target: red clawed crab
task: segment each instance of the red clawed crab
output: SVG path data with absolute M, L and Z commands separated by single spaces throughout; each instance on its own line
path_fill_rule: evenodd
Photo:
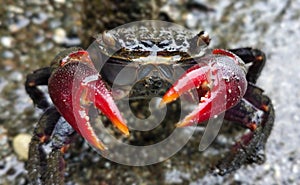
M 171 26 L 153 24 L 149 26 L 137 26 L 121 28 L 106 32 L 97 37 L 93 49 L 88 51 L 78 48 L 68 49 L 58 55 L 53 61 L 51 66 L 37 70 L 33 73 L 28 75 L 26 83 L 26 90 L 36 105 L 45 111 L 39 122 L 38 126 L 35 130 L 30 149 L 30 162 L 28 169 L 33 181 L 45 182 L 49 163 L 50 163 L 43 145 L 50 144 L 52 149 L 49 155 L 57 155 L 61 156 L 75 131 L 87 140 L 91 145 L 100 150 L 106 150 L 105 145 L 99 139 L 92 128 L 89 116 L 89 110 L 92 105 L 99 110 L 124 134 L 128 136 L 130 132 L 124 119 L 115 102 L 114 98 L 122 98 L 130 96 L 125 86 L 134 84 L 138 79 L 143 81 L 142 86 L 149 88 L 147 80 L 155 78 L 163 91 L 154 91 L 139 96 L 157 96 L 163 94 L 160 105 L 161 107 L 175 100 L 184 94 L 188 94 L 192 88 L 197 91 L 198 106 L 176 125 L 180 127 L 200 123 L 206 121 L 215 115 L 225 112 L 225 118 L 253 131 L 242 137 L 240 141 L 233 146 L 227 157 L 216 166 L 218 174 L 224 174 L 239 168 L 243 164 L 262 161 L 265 143 L 271 131 L 274 120 L 274 110 L 269 98 L 263 95 L 263 91 L 254 85 L 265 63 L 265 56 L 261 51 L 249 48 L 243 48 L 227 50 L 221 49 L 215 49 L 211 51 L 205 51 L 210 41 L 209 36 L 203 31 L 197 34 L 175 28 Z M 112 96 L 111 87 L 118 73 L 130 63 L 129 77 L 117 84 L 123 91 L 120 96 Z M 48 90 L 54 107 L 48 103 L 45 96 L 37 87 L 41 85 L 48 85 Z M 185 70 L 181 76 L 175 75 L 177 66 Z M 161 85 L 171 83 L 171 87 Z M 101 68 L 100 74 L 97 69 Z M 191 95 L 195 98 L 195 94 Z

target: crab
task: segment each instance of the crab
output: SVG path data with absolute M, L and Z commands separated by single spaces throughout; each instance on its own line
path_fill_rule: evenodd
M 82 136 L 95 149 L 101 151 L 108 150 L 107 146 L 98 137 L 94 130 L 89 112 L 95 108 L 105 116 L 123 135 L 127 136 L 131 133 L 127 122 L 115 102 L 120 99 L 137 97 L 146 99 L 150 99 L 156 96 L 162 96 L 158 108 L 159 109 L 185 96 L 187 101 L 197 101 L 195 109 L 177 123 L 175 127 L 184 127 L 202 123 L 217 115 L 224 113 L 224 118 L 249 130 L 238 142 L 233 145 L 226 156 L 214 168 L 214 172 L 223 175 L 238 169 L 243 165 L 251 163 L 260 163 L 264 161 L 264 148 L 273 126 L 274 120 L 274 110 L 270 99 L 263 94 L 263 90 L 259 88 L 255 84 L 265 64 L 266 58 L 262 51 L 250 48 L 224 49 L 207 49 L 211 40 L 208 34 L 202 31 L 197 34 L 168 25 L 151 23 L 150 25 L 141 25 L 118 28 L 98 35 L 91 48 L 85 50 L 81 48 L 69 48 L 57 55 L 52 62 L 51 66 L 39 69 L 28 75 L 25 85 L 27 92 L 38 108 L 44 110 L 36 128 L 30 145 L 28 169 L 30 180 L 36 183 L 52 183 L 63 184 L 64 170 L 63 156 L 76 133 Z M 131 68 L 126 79 L 116 82 L 118 73 L 127 66 Z M 44 85 L 48 85 L 48 89 L 53 105 L 48 102 L 47 97 L 38 87 Z M 177 68 L 182 68 L 183 72 L 177 74 Z M 137 83 L 138 90 L 130 89 Z M 157 85 L 154 90 L 153 80 Z M 113 84 L 118 89 L 112 88 Z

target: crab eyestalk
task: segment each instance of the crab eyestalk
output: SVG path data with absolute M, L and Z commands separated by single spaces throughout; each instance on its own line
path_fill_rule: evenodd
M 55 66 L 56 66 L 49 80 L 48 86 L 49 88 L 49 93 L 52 100 L 57 109 L 70 125 L 92 145 L 100 150 L 105 150 L 106 148 L 104 144 L 99 140 L 94 131 L 89 120 L 88 111 L 89 113 L 89 108 L 92 104 L 96 107 L 125 135 L 129 135 L 129 130 L 114 101 L 109 90 L 107 89 L 98 72 L 94 67 L 87 52 L 83 50 L 78 50 L 70 54 L 66 57 L 60 60 Z
M 203 122 L 214 116 L 219 114 L 236 105 L 244 95 L 247 88 L 247 84 L 243 62 L 237 56 L 230 52 L 225 50 L 218 49 L 213 51 L 212 56 L 210 56 L 203 61 L 187 70 L 164 95 L 161 102 L 161 106 L 167 103 L 174 101 L 184 93 L 192 89 L 196 89 L 199 91 L 203 92 L 199 98 L 199 103 L 196 109 L 176 125 L 179 127 L 187 126 L 193 124 Z

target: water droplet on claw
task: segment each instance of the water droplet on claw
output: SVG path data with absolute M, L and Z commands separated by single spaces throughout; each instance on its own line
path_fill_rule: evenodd
M 230 82 L 230 78 L 228 77 L 222 77 L 223 80 L 225 80 L 225 82 Z

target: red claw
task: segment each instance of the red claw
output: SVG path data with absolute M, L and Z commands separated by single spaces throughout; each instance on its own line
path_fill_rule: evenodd
M 88 114 L 88 110 L 92 103 L 106 116 L 110 119 L 113 124 L 125 135 L 129 135 L 129 131 L 113 99 L 109 90 L 107 89 L 98 72 L 94 67 L 87 52 L 83 50 L 79 50 L 69 55 L 60 61 L 60 66 L 53 73 L 48 82 L 49 93 L 53 102 L 57 109 L 70 125 L 87 140 L 90 144 L 99 149 L 102 150 L 106 149 L 105 145 L 99 140 L 91 126 Z
M 162 99 L 161 105 L 174 101 L 182 94 L 192 89 L 202 90 L 200 91 L 206 93 L 200 95 L 198 107 L 192 112 L 176 125 L 179 127 L 190 125 L 195 123 L 199 123 L 207 120 L 215 115 L 217 115 L 236 105 L 246 92 L 247 84 L 245 73 L 242 67 L 243 63 L 237 56 L 230 52 L 225 50 L 218 49 L 213 51 L 212 55 L 201 58 L 198 64 L 187 70 L 165 94 Z

